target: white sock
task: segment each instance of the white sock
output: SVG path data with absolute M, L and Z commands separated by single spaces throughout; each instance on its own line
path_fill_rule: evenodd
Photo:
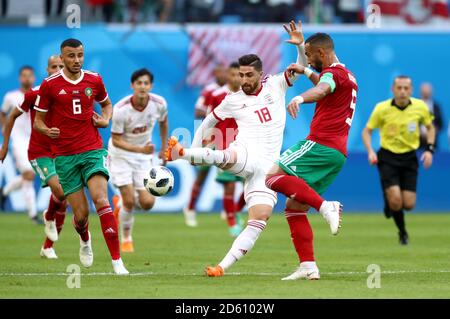
M 235 240 L 231 248 L 227 254 L 224 258 L 219 264 L 225 271 L 228 268 L 241 258 L 248 252 L 252 249 L 256 241 L 264 229 L 266 225 L 266 221 L 256 220 L 249 220 L 246 227 Z
M 191 148 L 189 149 L 184 149 L 184 155 L 180 158 L 187 160 L 192 164 L 210 165 L 214 165 L 221 166 L 226 164 L 230 159 L 230 154 L 221 150 L 214 150 L 207 148 Z
M 119 218 L 122 234 L 122 241 L 131 241 L 132 239 L 132 230 L 134 223 L 134 216 L 133 211 L 127 211 L 123 205 L 120 209 L 119 214 Z M 126 238 L 124 235 L 124 230 L 127 230 L 129 234 Z
M 31 218 L 37 216 L 36 197 L 36 195 L 33 181 L 25 180 L 23 180 L 22 185 L 22 190 L 24 197 L 27 209 L 28 209 L 28 216 Z
M 3 195 L 8 196 L 11 192 L 19 189 L 22 185 L 23 180 L 22 175 L 18 175 L 8 183 L 7 183 L 3 189 Z

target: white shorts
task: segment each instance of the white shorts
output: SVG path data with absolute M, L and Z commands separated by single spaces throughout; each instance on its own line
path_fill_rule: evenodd
M 25 137 L 15 137 L 10 139 L 12 139 L 12 148 L 13 154 L 16 164 L 16 166 L 20 173 L 24 173 L 26 171 L 33 171 L 32 167 L 28 159 L 28 152 L 29 138 Z
M 108 164 L 112 182 L 114 186 L 119 187 L 127 185 L 133 185 L 136 190 L 145 190 L 143 181 L 146 177 L 152 165 L 151 160 L 126 159 L 126 158 L 109 155 L 108 158 Z
M 242 177 L 245 178 L 244 187 L 244 198 L 249 208 L 253 206 L 262 204 L 271 206 L 273 208 L 277 202 L 277 193 L 268 188 L 267 187 L 265 181 L 267 173 L 274 163 L 268 160 L 260 158 L 255 152 L 250 151 L 240 143 L 235 142 L 230 145 L 228 149 L 236 151 L 237 155 L 237 161 L 239 164 L 234 165 L 232 168 L 228 169 L 229 172 Z

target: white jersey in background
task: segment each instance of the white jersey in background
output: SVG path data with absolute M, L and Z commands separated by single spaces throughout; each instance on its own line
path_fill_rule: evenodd
M 111 132 L 117 134 L 121 134 L 124 140 L 129 143 L 135 145 L 142 146 L 151 141 L 153 130 L 157 121 L 160 122 L 165 120 L 167 116 L 167 102 L 163 97 L 149 92 L 149 100 L 145 109 L 141 111 L 134 108 L 131 101 L 132 95 L 127 96 L 114 105 L 113 109 L 112 124 Z M 110 155 L 120 157 L 139 159 L 150 159 L 152 155 L 139 153 L 131 152 L 115 147 L 110 138 L 108 147 Z
M 11 133 L 12 149 L 17 168 L 22 173 L 26 171 L 32 171 L 32 168 L 28 160 L 28 149 L 31 132 L 31 127 L 30 112 L 25 112 L 16 119 Z M 19 89 L 13 91 L 7 92 L 3 100 L 1 111 L 7 115 L 15 108 L 19 108 L 24 100 L 24 93 Z M 33 90 L 38 90 L 40 86 L 33 88 Z
M 29 139 L 31 133 L 31 129 L 30 114 L 27 112 L 16 119 L 14 126 L 11 133 L 11 138 L 13 141 L 17 138 L 25 138 Z M 24 100 L 24 93 L 18 89 L 13 91 L 7 92 L 3 100 L 1 111 L 7 115 L 15 108 L 20 107 Z

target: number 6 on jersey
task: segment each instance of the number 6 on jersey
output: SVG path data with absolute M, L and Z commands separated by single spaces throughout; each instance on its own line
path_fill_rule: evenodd
M 81 103 L 80 99 L 73 99 L 73 114 L 81 114 L 82 112 L 81 107 Z

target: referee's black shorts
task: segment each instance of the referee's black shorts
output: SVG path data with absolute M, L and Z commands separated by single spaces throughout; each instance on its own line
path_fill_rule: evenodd
M 418 173 L 418 159 L 415 151 L 399 154 L 394 153 L 382 148 L 378 152 L 378 164 L 377 164 L 383 188 L 385 189 L 391 186 L 398 185 L 401 190 L 416 192 L 417 179 Z

